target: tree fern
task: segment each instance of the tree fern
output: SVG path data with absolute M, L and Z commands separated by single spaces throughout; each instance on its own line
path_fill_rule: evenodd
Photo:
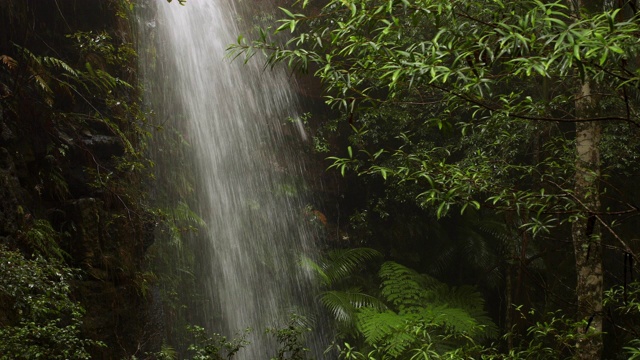
M 58 243 L 60 236 L 59 232 L 56 232 L 48 221 L 43 219 L 36 219 L 32 221 L 24 235 L 25 239 L 31 248 L 41 255 L 58 260 L 62 260 L 69 255 L 61 249 Z
M 416 314 L 411 314 L 399 315 L 391 310 L 387 310 L 381 312 L 371 308 L 364 308 L 359 312 L 357 324 L 358 329 L 364 336 L 366 342 L 372 345 L 376 345 L 386 350 L 385 352 L 394 357 L 398 356 L 417 340 L 417 336 L 414 332 L 408 331 L 409 324 L 415 322 Z
M 316 274 L 324 286 L 331 286 L 343 281 L 353 275 L 357 271 L 362 270 L 366 264 L 381 257 L 379 252 L 370 248 L 354 248 L 350 249 L 342 249 L 334 250 L 328 253 L 327 257 L 319 260 L 317 262 L 304 256 L 301 261 L 302 265 Z
M 382 284 L 382 294 L 384 295 L 391 290 L 396 291 L 395 298 L 408 297 L 407 302 L 398 305 L 399 310 L 415 311 L 412 297 L 419 295 L 423 303 L 418 305 L 418 309 L 425 307 L 425 304 L 443 305 L 451 309 L 459 309 L 463 311 L 475 321 L 478 330 L 482 329 L 485 337 L 494 337 L 497 333 L 497 328 L 484 309 L 485 302 L 483 297 L 474 287 L 466 285 L 458 287 L 451 287 L 430 276 L 418 273 L 402 265 L 392 262 L 387 262 L 381 267 L 380 276 L 384 280 Z M 392 278 L 400 274 L 401 278 Z M 458 329 L 462 332 L 468 332 L 463 329 Z
M 316 275 L 322 286 L 328 289 L 320 293 L 319 299 L 323 306 L 327 309 L 337 322 L 343 333 L 353 333 L 355 329 L 355 315 L 358 309 L 368 307 L 380 310 L 386 309 L 385 304 L 376 297 L 364 293 L 360 287 L 349 286 L 349 281 L 370 262 L 380 258 L 381 254 L 376 250 L 368 248 L 355 248 L 353 249 L 343 249 L 331 251 L 326 257 L 315 261 L 307 257 L 301 258 L 301 265 Z
M 9 56 L 2 54 L 4 55 L 0 55 L 0 63 L 1 63 L 6 66 L 9 70 L 13 70 L 16 69 L 18 64 L 16 60 Z
M 389 302 L 398 308 L 401 313 L 406 312 L 411 312 L 424 306 L 429 297 L 429 292 L 424 285 L 424 278 L 413 270 L 394 262 L 386 262 L 380 267 L 379 275 L 382 281 L 381 288 L 381 295 Z
M 78 77 L 78 72 L 75 70 L 65 62 L 57 58 L 45 56 L 42 59 L 41 63 L 48 67 L 52 68 L 56 68 L 62 70 L 67 73 L 75 77 Z
M 367 264 L 380 258 L 381 254 L 376 250 L 369 248 L 352 248 L 354 249 L 334 250 L 328 254 L 328 260 L 325 264 L 325 270 L 328 277 L 332 284 L 342 281 L 352 275 L 357 271 L 361 271 Z
M 336 290 L 324 291 L 320 296 L 320 301 L 330 312 L 337 321 L 348 327 L 355 323 L 354 316 L 359 308 L 369 308 L 381 311 L 385 310 L 386 306 L 380 300 L 373 296 L 363 293 L 359 287 L 340 291 Z
M 442 329 L 446 333 L 457 335 L 458 334 L 467 334 L 472 335 L 478 330 L 478 323 L 466 310 L 440 304 L 442 305 L 426 305 L 419 314 L 418 320 L 425 324 L 433 325 Z
M 165 221 L 163 222 L 167 227 L 169 242 L 176 250 L 181 251 L 184 240 L 184 234 L 192 231 L 196 231 L 206 225 L 205 221 L 183 201 L 179 201 L 175 207 L 159 210 L 157 214 L 159 216 Z
M 484 311 L 484 302 L 480 294 L 474 289 L 468 286 L 453 288 L 431 277 L 417 273 L 413 270 L 394 262 L 384 262 L 379 272 L 383 300 L 389 303 L 389 308 L 382 310 L 370 307 L 363 307 L 357 312 L 356 319 L 357 328 L 363 336 L 368 346 L 376 347 L 392 358 L 399 358 L 402 354 L 424 347 L 424 344 L 430 344 L 429 349 L 441 354 L 455 346 L 462 346 L 470 339 L 489 336 L 495 333 L 496 328 Z
M 411 313 L 399 314 L 391 310 L 380 311 L 370 308 L 364 308 L 359 311 L 357 321 L 358 329 L 365 338 L 366 343 L 383 351 L 385 355 L 397 358 L 405 352 L 420 347 L 426 343 L 433 345 L 433 349 L 443 352 L 459 344 L 452 340 L 465 339 L 466 334 L 472 333 L 477 327 L 476 321 L 467 313 L 461 309 L 447 307 L 446 305 L 435 306 L 427 305 L 417 313 Z
M 495 338 L 498 334 L 498 328 L 485 311 L 485 302 L 483 297 L 474 287 L 466 285 L 458 287 L 449 287 L 445 284 L 443 284 L 446 288 L 441 297 L 449 306 L 462 309 L 476 321 L 476 327 L 473 334 L 485 338 Z
M 30 79 L 34 81 L 35 85 L 43 92 L 43 100 L 47 105 L 52 106 L 54 92 L 52 89 L 50 84 L 54 78 L 51 68 L 56 68 L 65 70 L 70 68 L 77 78 L 77 73 L 71 69 L 71 67 L 61 60 L 50 57 L 37 56 L 26 48 L 13 44 L 19 51 L 27 65 L 26 67 L 30 75 Z
M 333 288 L 320 294 L 320 301 L 340 324 L 343 335 L 354 334 L 355 329 L 363 337 L 366 348 L 373 348 L 384 358 L 402 358 L 418 349 L 423 349 L 427 343 L 428 350 L 437 353 L 443 353 L 456 346 L 462 346 L 471 339 L 494 336 L 496 327 L 484 311 L 484 301 L 480 293 L 470 286 L 450 287 L 432 277 L 422 274 L 395 262 L 386 262 L 381 265 L 379 272 L 381 298 L 364 293 L 360 287 L 343 288 L 349 279 L 368 262 L 380 256 L 375 250 L 361 248 L 335 251 L 325 258 L 316 262 L 308 258 L 302 260 L 303 265 L 318 275 L 323 285 Z

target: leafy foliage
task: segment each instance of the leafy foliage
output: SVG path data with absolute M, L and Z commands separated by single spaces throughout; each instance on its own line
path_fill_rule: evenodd
M 350 251 L 339 251 L 321 262 L 324 267 L 306 258 L 306 263 L 318 270 L 334 268 L 330 263 L 335 260 L 342 265 L 341 259 L 349 258 L 346 268 L 339 267 L 350 271 L 341 272 L 340 281 L 321 294 L 320 300 L 331 312 L 341 325 L 339 338 L 354 339 L 361 337 L 364 341 L 362 346 L 383 358 L 404 358 L 409 353 L 419 351 L 426 343 L 430 352 L 442 354 L 457 346 L 473 345 L 473 339 L 491 338 L 496 336 L 497 329 L 484 310 L 484 300 L 476 290 L 467 286 L 452 288 L 428 276 L 419 274 L 413 270 L 394 262 L 384 262 L 379 270 L 380 292 L 352 287 L 343 288 L 345 284 L 353 283 L 357 266 L 352 265 L 375 253 L 361 247 Z M 346 345 L 341 351 L 352 348 Z M 353 349 L 353 354 L 359 353 Z
M 556 271 L 545 266 L 556 263 L 564 249 L 573 251 L 576 259 L 571 268 L 556 269 L 560 274 L 545 278 L 545 290 L 567 287 L 563 277 L 577 275 L 576 292 L 559 297 L 578 296 L 578 316 L 587 318 L 596 313 L 594 323 L 600 324 L 600 291 L 587 289 L 584 273 L 591 276 L 593 287 L 603 284 L 601 249 L 626 253 L 635 258 L 638 246 L 631 243 L 637 223 L 628 216 L 620 226 L 621 214 L 636 214 L 639 209 L 626 200 L 635 190 L 624 183 L 638 152 L 638 144 L 622 133 L 621 127 L 638 138 L 640 109 L 638 59 L 640 52 L 640 21 L 634 3 L 568 2 L 531 0 L 514 2 L 495 0 L 451 1 L 446 0 L 332 1 L 321 7 L 305 0 L 283 10 L 281 21 L 271 29 L 260 29 L 257 40 L 248 41 L 242 36 L 229 51 L 248 60 L 259 52 L 267 55 L 266 67 L 284 63 L 294 70 L 309 71 L 322 82 L 326 103 L 340 112 L 322 128 L 325 133 L 351 127 L 349 142 L 329 156 L 330 168 L 361 183 L 377 181 L 381 188 L 392 190 L 397 202 L 411 201 L 438 219 L 453 218 L 454 211 L 466 215 L 471 209 L 491 213 L 490 218 L 502 220 L 505 231 L 499 237 L 507 251 L 491 255 L 482 239 L 479 226 L 450 248 L 479 250 L 482 258 L 506 269 L 507 300 L 517 296 L 527 269 Z M 391 301 L 410 306 L 422 297 L 419 282 L 409 278 L 406 299 L 394 288 Z M 584 138 L 593 140 L 588 161 L 584 155 Z M 278 33 L 290 33 L 288 42 L 278 42 Z M 570 232 L 574 249 L 562 245 Z M 545 298 L 539 305 L 550 306 Z
M 11 251 L 2 245 L 0 249 L 0 298 L 3 304 L 11 307 L 12 316 L 8 319 L 3 319 L 0 328 L 0 359 L 33 359 L 37 358 L 56 359 L 89 359 L 89 348 L 105 345 L 103 343 L 82 337 L 80 331 L 84 309 L 71 298 L 71 282 L 77 274 L 57 260 L 38 256 L 30 260 L 15 251 Z
M 358 329 L 363 335 L 367 344 L 375 347 L 377 351 L 395 359 L 410 351 L 420 348 L 421 344 L 430 344 L 430 350 L 440 353 L 450 350 L 454 345 L 460 347 L 468 343 L 470 339 L 479 338 L 479 334 L 494 338 L 498 330 L 484 311 L 484 302 L 481 295 L 470 287 L 451 288 L 428 276 L 419 274 L 412 270 L 394 262 L 387 262 L 382 265 L 379 273 L 381 280 L 381 293 L 390 308 L 383 311 L 373 308 L 362 308 L 357 315 Z
M 56 240 L 59 239 L 59 235 L 52 227 L 48 221 L 41 219 L 35 219 L 32 224 L 30 224 L 24 236 L 26 239 L 26 243 L 40 255 L 46 258 L 54 259 L 54 261 L 60 261 L 64 260 L 66 254 L 60 247 Z
M 381 254 L 376 250 L 369 248 L 352 248 L 350 249 L 338 249 L 329 252 L 326 257 L 319 259 L 317 262 L 309 258 L 303 257 L 301 264 L 314 272 L 319 278 L 321 283 L 325 288 L 319 295 L 320 302 L 327 308 L 333 317 L 343 329 L 341 331 L 345 333 L 349 333 L 355 330 L 354 326 L 355 322 L 354 317 L 359 308 L 370 307 L 381 309 L 386 309 L 385 305 L 377 298 L 364 292 L 362 286 L 356 285 L 354 280 L 359 272 L 363 270 L 367 264 L 380 258 Z
M 487 206 L 507 211 L 528 211 L 530 219 L 522 226 L 534 234 L 544 234 L 575 217 L 560 215 L 580 213 L 582 207 L 575 199 L 572 188 L 573 150 L 565 141 L 564 124 L 590 121 L 637 124 L 638 103 L 629 95 L 640 81 L 637 71 L 628 61 L 640 52 L 637 17 L 624 21 L 621 8 L 583 14 L 577 19 L 570 16 L 571 8 L 558 1 L 544 2 L 536 0 L 513 3 L 498 1 L 433 1 L 419 2 L 399 1 L 331 1 L 319 11 L 304 1 L 299 12 L 283 8 L 284 18 L 273 32 L 291 32 L 291 38 L 285 45 L 271 39 L 268 29 L 261 30 L 259 39 L 249 44 L 243 37 L 230 51 L 248 58 L 261 51 L 268 55 L 267 64 L 286 63 L 293 68 L 316 69 L 313 75 L 323 81 L 327 104 L 340 108 L 353 125 L 358 140 L 347 148 L 347 156 L 331 156 L 332 166 L 342 173 L 349 169 L 361 175 L 375 175 L 401 183 L 417 183 L 424 189 L 416 195 L 416 200 L 442 218 L 450 211 Z M 600 88 L 606 115 L 580 118 L 571 113 L 578 82 L 587 78 Z M 379 125 L 391 120 L 403 124 L 400 114 L 405 111 L 418 115 L 411 120 L 412 127 L 393 126 L 391 132 L 398 140 L 386 148 L 377 147 L 373 139 L 380 131 Z M 382 110 L 394 115 L 369 120 Z M 541 132 L 555 137 L 540 136 Z M 537 184 L 533 188 L 522 184 Z
M 327 256 L 318 262 L 306 257 L 302 257 L 302 265 L 312 270 L 320 279 L 322 285 L 327 286 L 337 285 L 355 272 L 362 269 L 368 262 L 373 261 L 381 257 L 379 252 L 370 248 L 351 248 L 347 249 L 339 249 L 330 251 Z
M 205 329 L 199 326 L 190 326 L 186 329 L 194 336 L 194 342 L 189 346 L 188 350 L 193 353 L 192 360 L 222 360 L 234 358 L 235 354 L 248 344 L 245 338 L 249 330 L 247 330 L 233 339 L 229 340 L 226 337 L 216 333 L 209 335 L 206 333 Z
M 311 332 L 307 319 L 301 316 L 292 313 L 286 325 L 278 328 L 270 328 L 266 330 L 267 333 L 273 335 L 278 343 L 277 355 L 270 360 L 304 360 L 308 359 L 309 350 L 306 346 L 306 334 Z
M 126 8 L 131 2 L 118 0 L 78 7 L 55 3 L 33 5 L 11 1 L 2 5 L 2 49 L 0 55 L 0 126 L 2 134 L 2 150 L 9 154 L 4 164 L 20 182 L 10 186 L 4 194 L 17 194 L 3 200 L 4 209 L 16 209 L 17 214 L 2 220 L 9 223 L 12 217 L 18 220 L 13 226 L 3 227 L 1 239 L 29 258 L 13 261 L 4 273 L 30 268 L 34 274 L 13 277 L 14 287 L 23 288 L 31 282 L 31 290 L 20 295 L 11 294 L 11 285 L 3 284 L 2 291 L 8 290 L 6 308 L 3 294 L 0 315 L 3 334 L 1 355 L 10 358 L 88 358 L 89 353 L 115 358 L 133 353 L 137 341 L 144 341 L 140 324 L 133 321 L 96 335 L 95 324 L 103 313 L 112 317 L 111 307 L 119 307 L 122 313 L 137 311 L 146 306 L 136 295 L 145 296 L 154 275 L 142 270 L 143 252 L 151 236 L 146 226 L 150 217 L 143 187 L 149 179 L 148 168 L 153 165 L 145 158 L 146 127 L 135 82 L 135 53 L 126 28 Z M 105 290 L 111 286 L 118 287 L 119 292 L 103 291 L 114 298 L 88 302 L 86 290 Z M 100 349 L 94 347 L 99 343 L 84 337 L 93 337 L 113 341 L 124 330 L 129 335 L 116 346 Z M 71 294 L 91 312 L 86 324 L 81 323 L 83 311 Z M 79 280 L 78 270 L 70 270 L 71 266 L 82 266 L 90 277 Z M 77 16 L 81 9 L 93 8 L 90 15 Z M 140 311 L 133 315 L 138 321 L 146 315 Z M 74 32 L 78 28 L 108 30 Z M 100 20 L 94 24 L 84 23 L 88 18 Z M 5 4 L 15 12 L 10 15 L 5 11 Z M 95 215 L 95 222 L 87 219 Z M 71 32 L 66 36 L 61 30 Z

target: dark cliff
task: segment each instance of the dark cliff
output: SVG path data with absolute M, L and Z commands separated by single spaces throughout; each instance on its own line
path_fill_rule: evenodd
M 147 172 L 151 165 L 143 154 L 147 134 L 145 117 L 140 107 L 130 15 L 131 5 L 128 0 L 2 0 L 0 4 L 0 255 L 20 253 L 37 270 L 37 258 L 74 270 L 67 296 L 86 310 L 77 337 L 102 342 L 107 346 L 86 346 L 93 358 L 118 359 L 134 355 L 140 357 L 157 346 L 157 331 L 148 325 L 152 298 L 148 295 L 150 276 L 145 270 L 145 252 L 152 242 L 152 220 L 148 209 L 145 189 L 151 179 Z M 6 281 L 0 284 L 0 324 L 4 329 L 17 328 L 26 322 L 21 303 L 6 274 L 0 274 Z M 70 323 L 63 313 L 55 325 L 63 329 Z M 46 349 L 48 344 L 30 338 L 30 345 Z M 16 270 L 4 256 L 8 273 Z M 31 314 L 35 305 L 26 304 L 25 308 Z M 45 285 L 35 293 L 42 294 L 48 292 Z

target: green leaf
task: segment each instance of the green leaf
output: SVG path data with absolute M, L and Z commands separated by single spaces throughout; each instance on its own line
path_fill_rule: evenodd
M 280 10 L 284 12 L 287 16 L 291 18 L 295 18 L 295 16 L 292 12 L 287 9 L 282 7 L 278 7 Z

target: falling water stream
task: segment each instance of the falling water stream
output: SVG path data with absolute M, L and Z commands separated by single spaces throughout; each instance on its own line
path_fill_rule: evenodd
M 155 0 L 152 6 L 157 14 L 144 25 L 154 28 L 156 53 L 153 59 L 162 70 L 160 76 L 147 82 L 159 81 L 165 84 L 160 91 L 153 91 L 148 95 L 165 104 L 165 109 L 157 111 L 183 132 L 184 139 L 192 148 L 194 155 L 192 172 L 197 180 L 197 211 L 207 224 L 206 230 L 198 235 L 207 241 L 196 250 L 209 260 L 206 278 L 201 280 L 212 303 L 206 317 L 207 326 L 228 335 L 248 327 L 255 329 L 249 346 L 238 355 L 245 359 L 264 359 L 273 354 L 273 345 L 258 335 L 267 327 L 285 323 L 289 312 L 304 312 L 311 296 L 309 276 L 296 265 L 300 255 L 313 253 L 312 236 L 303 219 L 305 201 L 300 195 L 303 184 L 303 165 L 298 154 L 287 148 L 291 138 L 299 139 L 305 135 L 295 122 L 287 124 L 287 118 L 296 118 L 297 104 L 290 87 L 291 80 L 284 71 L 266 71 L 258 59 L 245 64 L 241 61 L 231 61 L 225 57 L 225 50 L 245 30 L 238 25 L 239 18 L 244 24 L 253 22 L 239 6 L 255 6 L 252 1 L 214 0 L 191 0 L 184 6 L 162 0 Z

